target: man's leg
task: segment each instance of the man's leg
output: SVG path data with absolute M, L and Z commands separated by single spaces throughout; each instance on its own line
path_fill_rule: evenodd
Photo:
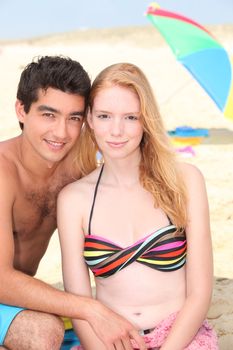
M 24 310 L 17 314 L 17 315 L 12 322 L 7 332 L 3 345 L 10 349 L 19 350 L 59 350 L 61 346 L 63 340 L 64 334 L 64 325 L 61 319 L 57 316 L 34 311 L 28 310 Z
M 0 302 L 0 349 L 6 349 L 8 348 L 4 347 L 4 341 L 8 330 L 12 322 L 17 315 L 19 313 L 23 311 L 24 309 L 19 307 L 11 306 L 5 304 L 1 304 Z

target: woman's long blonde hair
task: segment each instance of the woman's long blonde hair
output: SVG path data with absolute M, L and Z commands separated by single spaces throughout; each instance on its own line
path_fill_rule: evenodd
M 144 132 L 141 144 L 141 159 L 139 173 L 140 181 L 143 187 L 153 195 L 156 207 L 160 207 L 166 213 L 173 223 L 179 229 L 183 229 L 186 225 L 187 216 L 186 212 L 187 203 L 185 186 L 180 171 L 178 163 L 162 121 L 157 104 L 150 85 L 144 73 L 135 65 L 128 63 L 118 63 L 105 68 L 95 79 L 92 85 L 88 106 L 91 112 L 94 100 L 100 90 L 116 85 L 125 87 L 136 93 L 139 99 L 141 108 L 141 114 L 140 118 L 143 126 Z M 83 175 L 86 175 L 96 168 L 97 163 L 96 156 L 98 148 L 93 136 L 93 133 L 87 122 L 85 122 L 80 139 L 80 146 L 77 159 Z

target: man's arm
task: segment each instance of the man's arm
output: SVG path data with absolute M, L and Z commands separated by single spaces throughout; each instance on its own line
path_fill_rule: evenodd
M 132 336 L 140 345 L 141 339 L 131 324 L 95 300 L 64 292 L 56 289 L 49 285 L 14 268 L 14 245 L 13 232 L 12 211 L 15 199 L 15 194 L 14 183 L 0 168 L 0 270 L 0 276 L 1 280 L 0 287 L 0 302 L 27 308 L 33 310 L 69 317 L 75 319 L 82 319 L 88 321 L 98 336 L 106 346 L 106 349 L 112 349 L 119 339 L 125 340 Z M 142 344 L 141 349 L 146 348 Z

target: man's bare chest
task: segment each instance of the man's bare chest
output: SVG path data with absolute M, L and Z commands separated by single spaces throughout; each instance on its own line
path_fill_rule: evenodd
M 44 236 L 50 236 L 56 228 L 56 207 L 57 197 L 59 192 L 66 182 L 62 181 L 62 182 L 50 185 L 43 184 L 39 186 L 36 183 L 33 187 L 32 185 L 19 189 L 14 205 L 13 210 L 13 222 L 14 226 L 13 229 L 14 233 L 18 235 L 23 240 L 27 240 L 34 236 L 35 232 L 40 232 Z

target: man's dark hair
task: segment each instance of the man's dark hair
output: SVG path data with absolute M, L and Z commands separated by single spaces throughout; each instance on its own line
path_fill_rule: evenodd
M 46 90 L 49 88 L 53 88 L 69 93 L 76 94 L 85 98 L 85 105 L 87 105 L 87 100 L 89 95 L 91 82 L 89 76 L 80 63 L 68 57 L 58 56 L 46 56 L 42 57 L 38 57 L 25 67 L 21 75 L 17 91 L 17 99 L 20 100 L 24 107 L 25 112 L 28 113 L 32 103 L 37 101 L 39 89 Z M 23 129 L 23 123 L 19 122 L 21 129 Z

